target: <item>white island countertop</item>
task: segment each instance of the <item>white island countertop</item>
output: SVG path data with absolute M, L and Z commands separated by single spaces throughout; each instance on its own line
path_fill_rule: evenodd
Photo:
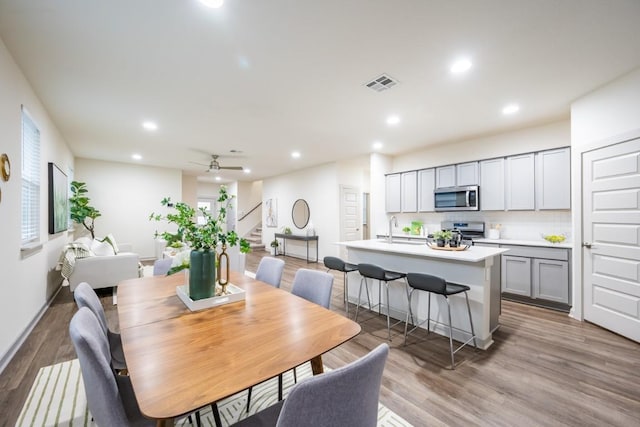
M 402 254 L 411 256 L 433 258 L 475 263 L 490 258 L 508 251 L 506 248 L 499 248 L 476 246 L 472 246 L 463 251 L 450 251 L 433 249 L 421 242 L 397 242 L 389 243 L 383 239 L 373 239 L 371 240 L 366 240 L 339 242 L 336 244 L 351 248 L 381 252 L 386 252 L 396 254 Z

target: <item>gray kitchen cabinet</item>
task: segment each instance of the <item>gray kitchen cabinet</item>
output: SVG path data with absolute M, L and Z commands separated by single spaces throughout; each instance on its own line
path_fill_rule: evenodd
M 536 208 L 541 210 L 556 209 L 570 209 L 571 204 L 570 199 L 570 148 L 563 148 L 561 149 L 544 151 L 536 153 L 535 161 L 536 171 Z
M 470 163 L 456 164 L 456 183 L 453 185 L 460 186 L 478 185 L 479 183 L 478 162 L 468 162 Z
M 533 259 L 533 280 L 532 297 L 542 299 L 553 301 L 565 304 L 569 304 L 569 270 L 567 261 L 562 261 L 542 259 Z
M 570 306 L 570 270 L 569 266 L 570 254 L 570 249 L 566 248 L 512 245 L 500 244 L 500 248 L 509 248 L 508 254 L 502 255 L 502 291 L 505 298 L 547 307 L 565 310 Z
M 440 188 L 451 187 L 456 186 L 456 169 L 455 165 L 446 166 L 435 168 L 436 180 L 436 188 Z
M 479 164 L 480 186 L 480 208 L 482 211 L 497 210 L 505 210 L 505 158 L 498 158 L 481 161 Z
M 391 174 L 385 176 L 385 202 L 386 212 L 391 213 L 401 212 L 401 173 Z
M 534 153 L 528 154 L 527 154 L 506 157 L 506 206 L 507 210 L 535 210 L 535 170 Z
M 409 172 L 403 172 L 401 175 L 401 212 L 417 212 L 418 208 L 418 199 L 417 176 L 417 171 L 413 171 Z
M 425 169 L 418 171 L 418 212 L 435 212 L 434 200 L 435 178 L 435 169 L 431 168 L 432 169 Z
M 502 255 L 502 267 L 501 276 L 502 292 L 506 292 L 527 297 L 531 296 L 531 258 L 506 255 Z

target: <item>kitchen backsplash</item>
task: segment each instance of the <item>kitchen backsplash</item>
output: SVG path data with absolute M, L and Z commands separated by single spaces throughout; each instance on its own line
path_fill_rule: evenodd
M 398 228 L 393 229 L 394 234 L 402 234 L 402 227 L 411 226 L 412 221 L 422 221 L 428 233 L 439 230 L 441 221 L 481 221 L 485 223 L 485 236 L 488 236 L 488 230 L 493 226 L 500 223 L 500 238 L 505 239 L 534 240 L 542 240 L 541 234 L 565 234 L 568 241 L 573 241 L 571 234 L 571 211 L 493 211 L 489 212 L 455 212 L 433 213 L 407 213 L 395 214 L 398 220 Z M 388 225 L 382 229 L 377 230 L 378 235 L 388 233 Z

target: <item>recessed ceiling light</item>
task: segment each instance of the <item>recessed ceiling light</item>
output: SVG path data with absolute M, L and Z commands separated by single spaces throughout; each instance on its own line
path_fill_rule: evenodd
M 221 179 L 221 177 L 220 176 L 216 176 L 215 179 L 216 181 L 220 181 Z
M 372 146 L 374 150 L 380 150 L 383 146 L 382 142 L 378 141 L 375 141 Z
M 291 153 L 291 157 L 294 158 L 300 158 L 301 156 L 300 152 L 296 151 L 295 151 Z
M 470 60 L 465 58 L 466 59 L 460 59 L 456 61 L 452 64 L 450 68 L 450 72 L 454 74 L 460 74 L 465 72 L 469 70 L 472 66 L 472 64 Z
M 519 111 L 520 108 L 518 104 L 509 104 L 502 109 L 502 113 L 505 115 L 509 115 L 514 114 Z
M 218 8 L 222 6 L 224 2 L 224 0 L 199 0 L 201 3 L 210 8 Z
M 136 153 L 137 154 L 132 154 L 132 159 L 137 160 L 141 160 L 142 158 L 142 156 L 141 155 Z
M 249 174 L 251 173 L 251 169 L 247 168 L 244 168 L 243 171 L 245 174 Z
M 143 128 L 149 131 L 154 131 L 158 129 L 158 125 L 154 122 L 150 121 L 146 121 L 142 123 Z
M 400 117 L 396 115 L 392 115 L 387 118 L 386 123 L 393 126 L 399 124 L 400 122 Z

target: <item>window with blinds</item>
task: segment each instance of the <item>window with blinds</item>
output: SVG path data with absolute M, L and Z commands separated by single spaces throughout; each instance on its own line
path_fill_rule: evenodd
M 39 241 L 40 211 L 40 132 L 35 123 L 23 107 L 22 114 L 22 193 L 22 210 L 21 241 L 23 245 L 26 244 Z

